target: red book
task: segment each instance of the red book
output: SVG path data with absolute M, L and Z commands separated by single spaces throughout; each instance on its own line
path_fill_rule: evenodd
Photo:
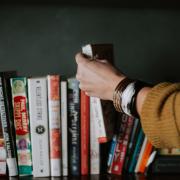
M 125 115 L 122 118 L 122 123 L 120 128 L 120 132 L 117 145 L 116 146 L 116 147 L 112 164 L 111 172 L 110 173 L 119 175 L 122 174 L 122 171 L 126 154 L 127 148 L 128 143 L 132 127 L 133 123 L 133 118 Z
M 89 96 L 86 95 L 84 91 L 81 91 L 81 174 L 83 175 L 87 175 L 89 172 L 89 153 L 90 135 L 90 121 L 89 123 L 90 117 L 90 101 Z

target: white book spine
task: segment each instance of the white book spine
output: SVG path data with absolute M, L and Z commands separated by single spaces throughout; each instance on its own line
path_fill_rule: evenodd
M 94 113 L 93 107 L 94 103 L 93 104 L 94 98 L 95 97 L 90 97 L 90 174 L 100 174 L 100 149 L 98 139 L 98 128 L 96 126 L 96 121 L 97 121 L 96 117 Z
M 60 135 L 60 76 L 58 75 L 49 75 L 47 76 L 48 86 L 48 103 L 49 125 L 50 153 L 50 158 L 51 176 L 57 176 L 55 177 L 61 176 L 61 157 L 60 153 L 61 149 L 60 140 L 61 142 Z
M 91 97 L 92 110 L 95 118 L 96 119 L 95 124 L 96 122 L 96 129 L 98 130 L 97 133 L 99 143 L 106 141 L 107 141 L 107 137 L 105 129 L 103 114 L 102 108 L 101 101 L 99 98 L 95 97 Z
M 50 172 L 49 153 L 49 145 L 48 124 L 48 116 L 47 111 L 48 113 L 47 106 L 48 108 L 47 99 L 47 81 L 46 77 L 40 77 L 38 78 L 32 78 L 28 79 L 28 88 L 29 100 L 30 128 L 31 134 L 32 150 L 33 170 L 33 176 L 36 177 L 46 177 L 50 176 Z
M 64 176 L 68 176 L 68 140 L 67 133 L 68 135 L 67 128 L 68 130 L 67 119 L 67 83 L 66 81 L 62 81 L 61 84 L 61 122 L 62 138 L 62 142 L 61 140 L 62 144 L 62 175 Z
M 93 97 L 92 101 L 93 105 L 93 109 L 96 117 L 96 125 L 98 128 L 98 139 L 99 143 L 107 142 L 107 136 L 105 127 L 104 122 L 103 112 L 102 108 L 101 101 L 99 98 L 95 97 Z M 82 53 L 88 56 L 89 57 L 93 58 L 94 54 L 93 56 L 93 51 L 91 45 L 88 44 L 88 45 L 82 47 Z

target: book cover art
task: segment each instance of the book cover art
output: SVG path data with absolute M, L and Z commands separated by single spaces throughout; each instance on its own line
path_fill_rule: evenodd
M 32 164 L 31 151 L 30 132 L 30 127 L 28 109 L 28 105 L 27 86 L 27 79 L 24 77 L 19 77 L 15 78 L 11 78 L 10 80 L 11 84 L 12 96 L 13 107 L 14 113 L 14 121 L 16 137 L 16 145 L 18 161 L 19 175 L 21 176 L 28 175 L 32 175 Z

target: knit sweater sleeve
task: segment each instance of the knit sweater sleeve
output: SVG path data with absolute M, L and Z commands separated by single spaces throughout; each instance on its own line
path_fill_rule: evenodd
M 151 89 L 151 90 L 148 94 L 143 104 L 140 116 L 143 129 L 146 135 L 153 145 L 158 148 L 180 148 L 180 83 L 160 83 Z

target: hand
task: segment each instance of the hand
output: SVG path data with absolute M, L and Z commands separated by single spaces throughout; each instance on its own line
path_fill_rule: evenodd
M 90 60 L 80 53 L 78 53 L 75 58 L 78 66 L 77 65 L 77 70 L 76 79 L 80 81 L 80 85 L 79 86 L 81 90 L 85 91 L 87 95 L 91 96 L 98 97 L 105 100 L 112 100 L 113 98 L 113 94 L 114 90 L 119 82 L 126 77 L 123 74 L 110 64 L 109 64 L 107 60 Z

